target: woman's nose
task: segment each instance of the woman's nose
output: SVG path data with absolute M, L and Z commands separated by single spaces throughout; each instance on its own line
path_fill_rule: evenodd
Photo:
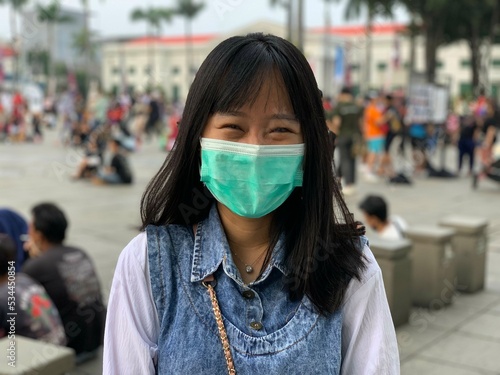
M 247 132 L 247 133 L 242 141 L 243 142 L 248 144 L 257 145 L 261 145 L 265 144 L 265 140 L 261 132 L 256 131 L 256 129 L 251 129 L 251 130 Z

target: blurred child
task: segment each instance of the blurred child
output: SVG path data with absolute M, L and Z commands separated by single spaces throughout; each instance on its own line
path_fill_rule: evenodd
M 376 231 L 379 237 L 384 239 L 393 240 L 404 238 L 404 231 L 406 230 L 407 226 L 404 220 L 397 216 L 393 216 L 389 217 L 388 212 L 388 206 L 385 200 L 381 196 L 373 195 L 369 195 L 359 204 L 359 208 L 362 210 L 365 217 L 365 221 L 372 229 Z

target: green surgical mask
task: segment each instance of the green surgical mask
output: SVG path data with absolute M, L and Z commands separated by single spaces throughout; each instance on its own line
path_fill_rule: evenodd
M 262 146 L 242 143 L 201 138 L 201 180 L 217 200 L 239 216 L 250 218 L 257 218 L 262 217 L 278 208 L 290 195 L 295 187 L 302 187 L 303 177 L 302 167 L 304 154 L 304 144 Z

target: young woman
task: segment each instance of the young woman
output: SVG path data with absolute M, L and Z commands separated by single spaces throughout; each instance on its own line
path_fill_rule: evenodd
M 332 168 L 333 148 L 328 136 L 320 93 L 307 60 L 292 44 L 276 36 L 252 34 L 244 37 L 233 37 L 223 42 L 212 51 L 200 68 L 189 93 L 175 146 L 162 167 L 147 188 L 142 200 L 143 232 L 130 242 L 121 255 L 115 273 L 109 302 L 104 351 L 104 374 L 395 374 L 399 373 L 398 349 L 379 268 L 343 200 Z

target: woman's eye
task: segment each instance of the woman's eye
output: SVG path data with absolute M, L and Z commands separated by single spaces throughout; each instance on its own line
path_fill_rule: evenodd
M 227 125 L 223 125 L 222 128 L 227 129 L 231 129 L 238 130 L 242 129 L 237 125 L 233 124 L 225 124 Z
M 280 128 L 276 128 L 272 130 L 272 132 L 283 133 L 290 132 L 290 129 L 282 127 L 278 127 Z

